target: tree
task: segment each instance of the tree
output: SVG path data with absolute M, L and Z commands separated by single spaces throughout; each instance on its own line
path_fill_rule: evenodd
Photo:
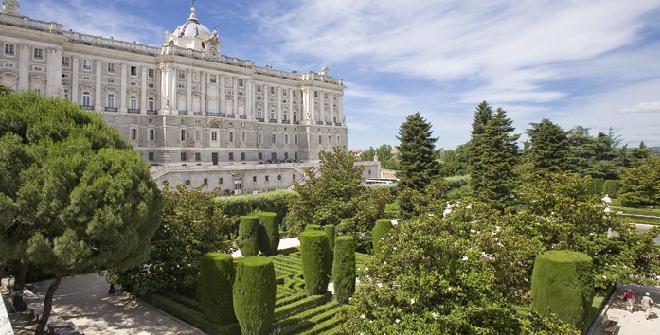
M 485 134 L 486 127 L 493 117 L 493 111 L 487 101 L 482 101 L 476 108 L 474 114 L 474 118 L 472 126 L 471 140 L 468 144 L 467 153 L 468 151 L 468 162 L 472 177 L 471 181 L 472 183 L 473 189 L 481 189 L 483 184 L 486 182 L 481 179 L 484 175 L 485 166 L 481 161 L 486 150 L 486 144 L 487 138 Z
M 150 177 L 149 166 L 122 139 L 116 130 L 106 125 L 98 115 L 81 111 L 79 107 L 63 100 L 43 98 L 31 93 L 0 95 L 0 138 L 19 136 L 34 153 L 32 163 L 20 171 L 15 195 L 10 188 L 2 188 L 2 193 L 11 200 L 15 214 L 9 225 L 4 225 L 2 238 L 19 242 L 26 247 L 16 254 L 43 271 L 55 275 L 44 297 L 44 314 L 37 327 L 36 334 L 43 334 L 52 308 L 52 298 L 63 277 L 85 271 L 97 271 L 103 269 L 128 269 L 145 260 L 149 253 L 151 238 L 159 224 L 160 193 Z M 15 162 L 4 157 L 4 166 L 12 166 Z
M 149 259 L 144 261 L 140 266 L 118 273 L 118 282 L 138 296 L 165 290 L 182 293 L 188 295 L 194 295 L 198 290 L 198 275 L 199 263 L 203 255 L 214 252 L 229 253 L 229 247 L 225 242 L 225 238 L 232 230 L 232 221 L 223 211 L 223 204 L 213 201 L 214 195 L 208 192 L 204 192 L 200 187 L 190 189 L 180 185 L 175 188 L 165 187 L 162 191 L 162 204 L 161 226 L 156 232 L 151 242 L 151 253 Z
M 503 109 L 499 108 L 485 126 L 482 134 L 477 137 L 478 149 L 472 149 L 480 157 L 472 157 L 477 163 L 473 165 L 472 174 L 473 195 L 482 201 L 491 203 L 502 210 L 513 202 L 512 192 L 515 182 L 514 169 L 520 159 L 517 144 L 519 134 L 513 134 L 514 129 L 511 121 Z
M 389 203 L 390 197 L 388 190 L 373 188 L 368 188 L 362 184 L 362 167 L 354 165 L 355 159 L 345 148 L 336 147 L 329 151 L 321 151 L 320 156 L 321 163 L 317 174 L 309 168 L 306 172 L 308 177 L 303 184 L 296 185 L 295 190 L 300 196 L 292 200 L 289 206 L 289 212 L 286 220 L 291 224 L 293 231 L 302 231 L 307 224 L 316 224 L 323 225 L 332 224 L 336 225 L 337 233 L 346 235 L 351 234 L 355 239 L 358 250 L 365 251 L 370 247 L 370 232 L 376 219 L 381 218 L 383 214 L 385 204 Z
M 624 205 L 641 206 L 655 206 L 660 205 L 660 157 L 656 156 L 647 160 L 647 162 L 640 165 L 638 167 L 626 169 L 622 172 L 621 185 L 619 192 L 619 197 Z
M 417 190 L 421 190 L 439 173 L 438 166 L 434 156 L 435 144 L 437 138 L 432 137 L 431 124 L 417 112 L 416 114 L 407 116 L 400 129 L 398 137 L 400 144 L 398 148 L 400 160 L 400 166 L 399 175 L 401 188 L 409 187 Z
M 544 118 L 540 123 L 531 123 L 532 128 L 527 131 L 530 138 L 531 146 L 529 154 L 530 160 L 536 169 L 546 171 L 560 171 L 565 170 L 568 166 L 567 158 L 569 147 L 568 139 L 561 127 Z

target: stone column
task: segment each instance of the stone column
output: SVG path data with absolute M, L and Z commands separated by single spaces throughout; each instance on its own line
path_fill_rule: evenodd
M 237 115 L 238 115 L 238 79 L 237 77 L 233 77 L 232 79 L 233 85 L 233 108 L 232 106 L 233 111 L 232 114 Z
M 46 96 L 53 97 L 62 97 L 63 90 L 62 81 L 62 50 L 55 48 L 48 48 L 44 50 L 48 53 L 46 57 L 47 67 Z
M 282 111 L 282 89 L 281 87 L 277 87 L 276 90 L 277 95 L 276 114 L 276 118 L 277 120 L 281 120 L 283 118 L 281 117 Z
M 252 99 L 253 95 L 252 91 L 253 87 L 253 84 L 251 79 L 244 79 L 245 95 L 245 113 L 248 118 L 254 118 L 253 103 Z
M 343 92 L 339 94 L 338 95 L 338 119 L 337 121 L 342 123 L 342 126 L 346 127 L 345 123 L 344 112 Z
M 80 64 L 80 59 L 76 56 L 72 56 L 72 60 L 71 64 L 72 68 L 72 88 L 71 97 L 72 97 L 71 101 L 74 103 L 80 103 L 79 82 L 80 70 L 79 72 Z
M 18 90 L 25 91 L 29 89 L 29 63 L 30 57 L 29 53 L 30 49 L 27 44 L 21 44 L 19 54 L 19 71 L 18 86 Z
M 178 97 L 178 69 L 174 67 L 170 67 L 170 79 L 168 80 L 168 84 L 170 87 L 171 92 L 170 93 L 170 115 L 174 115 L 178 114 L 178 101 L 177 103 Z
M 292 121 L 290 122 L 293 122 L 293 89 L 288 89 L 288 93 L 289 109 L 288 119 Z
M 207 98 L 207 93 L 206 89 L 207 83 L 207 74 L 204 72 L 200 72 L 201 92 L 201 102 L 200 111 L 202 115 L 206 115 L 207 107 L 207 102 L 206 104 Z
M 147 108 L 147 73 L 148 71 L 146 66 L 141 66 L 141 89 L 140 110 L 140 114 L 146 114 Z
M 126 104 L 127 98 L 126 100 L 127 92 L 127 66 L 125 63 L 121 63 L 121 78 L 119 108 L 119 112 L 122 113 L 127 113 L 127 102 Z
M 224 74 L 219 76 L 220 84 L 220 92 L 219 99 L 220 107 L 219 109 L 220 113 L 225 114 L 226 116 L 225 100 L 226 96 L 225 87 L 225 78 Z
M 186 78 L 187 82 L 186 91 L 186 106 L 187 112 L 190 116 L 192 113 L 192 81 L 193 71 L 192 71 L 188 69 L 186 71 Z
M 96 64 L 96 81 L 95 104 L 95 110 L 99 112 L 103 111 L 103 100 L 102 83 L 102 79 L 101 68 L 102 70 L 101 61 L 97 59 Z
M 264 100 L 264 114 L 263 116 L 264 120 L 269 120 L 270 118 L 269 99 L 269 88 L 265 83 L 262 85 L 262 89 Z

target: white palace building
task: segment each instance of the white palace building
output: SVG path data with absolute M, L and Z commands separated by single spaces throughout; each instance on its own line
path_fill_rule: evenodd
M 303 168 L 315 166 L 319 151 L 347 145 L 347 134 L 343 106 L 344 87 L 342 80 L 331 77 L 326 66 L 319 72 L 286 72 L 256 65 L 252 62 L 223 55 L 218 34 L 200 23 L 194 4 L 185 23 L 166 33 L 163 45 L 159 47 L 95 36 L 68 30 L 58 23 L 41 21 L 20 15 L 18 0 L 3 0 L 3 10 L 0 16 L 0 83 L 20 91 L 31 90 L 45 96 L 65 98 L 88 110 L 100 113 L 106 121 L 115 126 L 144 158 L 152 162 L 152 176 L 159 185 L 167 184 L 203 185 L 209 190 L 219 187 L 227 192 L 240 193 L 287 187 L 303 178 Z M 365 162 L 365 178 L 380 176 L 380 165 Z

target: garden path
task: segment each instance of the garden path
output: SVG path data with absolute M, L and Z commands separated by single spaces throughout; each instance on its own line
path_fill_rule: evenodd
M 657 316 L 660 312 L 657 304 L 660 303 L 660 287 L 654 286 L 619 285 L 615 293 L 606 312 L 608 317 L 617 319 L 619 328 L 616 334 L 621 335 L 657 335 L 660 328 L 660 318 Z M 640 305 L 640 300 L 646 292 L 650 292 L 652 299 L 657 303 L 654 309 L 656 316 L 649 319 L 645 319 L 645 312 Z M 635 293 L 636 301 L 635 307 L 632 313 L 626 309 L 626 304 L 622 297 L 624 291 L 629 288 Z M 604 334 L 600 328 L 593 334 Z
M 300 246 L 300 242 L 299 242 L 298 238 L 283 238 L 282 240 L 281 238 L 278 246 L 278 250 L 283 250 Z M 232 254 L 233 257 L 239 257 L 241 256 L 241 252 L 242 251 L 238 250 L 233 253 Z

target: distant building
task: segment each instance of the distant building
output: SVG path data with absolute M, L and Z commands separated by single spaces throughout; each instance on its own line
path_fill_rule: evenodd
M 279 71 L 267 66 L 257 66 L 253 62 L 222 55 L 219 35 L 201 24 L 193 4 L 186 22 L 166 33 L 163 45 L 159 47 L 116 40 L 67 30 L 59 23 L 40 21 L 20 15 L 18 0 L 3 0 L 3 11 L 0 15 L 0 83 L 19 91 L 31 90 L 45 96 L 65 98 L 88 110 L 100 113 L 105 120 L 115 126 L 144 158 L 156 166 L 151 173 L 158 183 L 204 185 L 210 189 L 219 187 L 236 193 L 285 187 L 302 178 L 302 168 L 316 165 L 319 151 L 347 145 L 347 131 L 343 107 L 344 86 L 342 80 L 329 77 L 329 67 L 325 66 L 318 73 L 310 72 L 304 73 Z

